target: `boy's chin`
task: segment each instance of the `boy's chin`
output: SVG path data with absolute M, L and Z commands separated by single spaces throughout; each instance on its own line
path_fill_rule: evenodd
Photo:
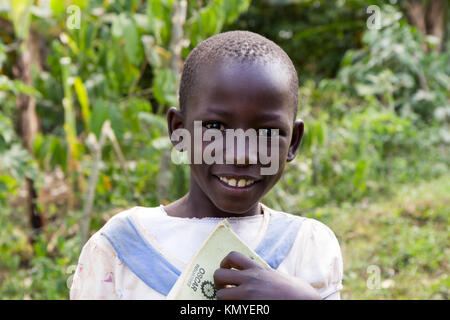
M 216 207 L 222 211 L 228 214 L 238 216 L 242 216 L 247 214 L 254 206 L 258 202 L 254 203 L 248 204 L 240 202 L 229 203 L 229 202 L 225 203 L 221 203 L 221 201 L 218 202 L 220 203 L 215 203 Z

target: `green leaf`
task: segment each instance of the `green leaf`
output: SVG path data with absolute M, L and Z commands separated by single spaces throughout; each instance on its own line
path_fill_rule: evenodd
M 321 146 L 324 144 L 325 138 L 325 125 L 319 121 L 318 120 L 315 124 L 315 128 L 316 140 L 319 146 Z
M 101 131 L 104 121 L 109 120 L 111 121 L 111 126 L 116 136 L 119 141 L 123 138 L 123 121 L 121 112 L 119 108 L 115 103 L 107 101 L 102 100 L 98 100 L 95 104 L 92 114 L 91 121 L 91 131 L 96 135 L 98 140 L 100 137 Z
M 190 37 L 191 45 L 195 46 L 208 37 L 218 33 L 221 31 L 225 23 L 229 24 L 235 21 L 239 16 L 239 15 L 247 10 L 250 4 L 249 0 L 240 1 L 242 0 L 212 0 L 208 5 L 197 12 L 193 14 L 192 18 L 187 23 Z
M 165 68 L 155 70 L 155 74 L 153 84 L 153 92 L 156 99 L 160 104 L 173 106 L 176 105 L 177 100 L 176 93 L 176 78 L 174 73 L 171 69 Z
M 167 124 L 165 120 L 162 116 L 160 116 L 147 112 L 140 112 L 138 116 L 139 119 L 151 125 L 156 127 L 162 132 L 167 132 Z
M 156 69 L 160 68 L 164 65 L 167 65 L 171 57 L 171 53 L 167 50 L 162 47 L 155 44 L 155 41 L 153 36 L 146 35 L 141 37 L 145 52 L 145 56 L 146 56 L 149 63 L 152 67 Z
M 230 24 L 236 20 L 240 15 L 242 13 L 247 11 L 251 2 L 251 0 L 231 0 L 229 1 L 225 1 L 226 14 L 226 24 Z
M 57 137 L 52 137 L 52 138 L 50 142 L 50 165 L 52 169 L 59 165 L 63 170 L 65 173 L 67 169 L 67 153 L 66 146 L 62 144 L 61 140 Z
M 20 94 L 24 94 L 36 97 L 36 98 L 40 98 L 41 97 L 40 92 L 35 89 L 34 87 L 30 86 L 29 86 L 18 80 L 12 80 L 7 77 L 3 75 L 0 75 L 0 91 L 7 91 L 11 92 L 16 95 Z
M 140 122 L 138 116 L 139 112 L 151 112 L 152 108 L 150 103 L 147 99 L 133 98 L 123 104 L 124 113 L 123 114 L 124 122 L 124 126 L 130 130 L 134 134 L 141 134 L 141 127 Z
M 118 105 L 116 104 L 111 104 L 109 108 L 108 107 L 109 113 L 109 118 L 111 122 L 111 127 L 113 130 L 115 134 L 118 141 L 121 141 L 123 137 L 124 132 L 123 119 L 121 111 Z
M 98 140 L 100 137 L 101 129 L 104 122 L 106 120 L 109 118 L 109 112 L 108 107 L 104 101 L 102 100 L 97 100 L 94 105 L 91 118 L 90 124 L 91 132 L 93 132 L 96 136 Z
M 18 143 L 14 143 L 10 148 L 2 152 L 0 164 L 0 171 L 4 171 L 8 172 L 16 179 L 21 181 L 25 176 L 30 176 L 35 174 L 34 169 L 31 165 L 33 161 L 33 159 L 27 150 L 24 149 L 22 145 Z
M 353 182 L 353 186 L 363 191 L 364 191 L 365 187 L 364 178 L 368 166 L 368 162 L 364 160 L 358 160 L 356 164 L 355 172 Z
M 1 70 L 3 65 L 7 60 L 7 56 L 5 52 L 5 48 L 3 44 L 3 42 L 2 44 L 0 40 L 0 68 Z
M 39 162 L 40 165 L 43 166 L 46 155 L 47 157 L 47 152 L 45 152 L 45 145 L 46 147 L 44 136 L 39 132 L 36 136 L 33 142 L 33 153 Z
M 11 19 L 13 22 L 16 36 L 20 39 L 25 39 L 28 37 L 31 18 L 31 8 L 33 4 L 33 0 L 13 0 L 15 1 L 10 1 L 11 5 L 11 9 L 10 13 Z
M 144 57 L 144 51 L 143 46 L 141 42 L 139 33 L 136 24 L 132 18 L 125 13 L 123 13 L 118 16 L 115 19 L 112 26 L 112 32 L 113 36 L 121 41 L 124 40 L 124 49 L 127 57 L 131 63 L 135 66 L 140 66 L 141 63 Z
M 59 15 L 63 13 L 64 13 L 65 9 L 65 5 L 64 1 L 58 0 L 51 0 L 50 2 L 50 6 L 54 15 Z
M 1 151 L 3 146 L 4 148 L 3 141 L 6 145 L 6 146 L 12 143 L 13 139 L 16 135 L 14 131 L 13 126 L 11 119 L 7 118 L 7 117 L 0 113 L 0 139 L 1 137 L 0 141 L 0 149 Z
M 125 41 L 125 51 L 128 57 L 132 64 L 136 66 L 140 66 L 144 57 L 144 53 L 143 48 L 138 31 L 134 22 L 128 24 L 125 30 L 126 34 Z
M 86 130 L 86 131 L 90 132 L 89 124 L 90 126 L 91 111 L 90 111 L 88 95 L 86 90 L 81 79 L 82 78 L 76 77 L 74 81 L 74 85 L 75 89 L 81 108 L 82 117 L 85 124 Z
M 169 41 L 170 32 L 171 28 L 171 17 L 173 6 L 173 0 L 147 0 L 147 17 L 150 30 L 156 40 L 156 44 L 162 46 L 167 45 Z

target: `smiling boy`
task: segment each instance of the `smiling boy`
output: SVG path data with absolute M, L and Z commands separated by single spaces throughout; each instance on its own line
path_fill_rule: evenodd
M 227 218 L 232 228 L 248 246 L 255 250 L 272 268 L 266 268 L 237 252 L 228 253 L 214 274 L 216 297 L 222 299 L 339 299 L 342 286 L 342 259 L 338 241 L 330 229 L 318 221 L 273 210 L 259 202 L 281 178 L 286 163 L 294 160 L 300 145 L 304 128 L 303 122 L 296 119 L 298 103 L 298 77 L 292 62 L 283 50 L 273 42 L 259 35 L 245 31 L 234 31 L 216 35 L 200 43 L 189 55 L 184 66 L 180 86 L 180 110 L 171 107 L 167 114 L 169 133 L 172 137 L 177 130 L 189 131 L 190 144 L 172 138 L 176 148 L 183 149 L 187 144 L 194 147 L 189 153 L 191 176 L 189 193 L 168 205 L 154 208 L 136 207 L 116 215 L 98 232 L 94 234 L 84 247 L 79 260 L 84 269 L 77 268 L 71 290 L 71 299 L 164 299 L 185 266 L 220 219 Z M 203 133 L 212 132 L 215 139 L 224 137 L 233 130 L 243 132 L 257 132 L 257 140 L 265 139 L 270 148 L 267 154 L 272 163 L 263 163 L 258 148 L 229 146 L 214 150 L 216 158 L 225 161 L 205 162 L 194 161 L 196 156 L 204 157 L 205 150 L 213 142 L 202 140 L 198 143 L 193 137 L 197 121 L 201 121 Z M 276 168 L 272 174 L 265 174 L 263 169 L 269 167 Z

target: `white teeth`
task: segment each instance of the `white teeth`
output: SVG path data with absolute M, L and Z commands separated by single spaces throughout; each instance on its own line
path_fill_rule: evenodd
M 243 179 L 239 179 L 231 178 L 229 179 L 225 177 L 220 176 L 219 179 L 227 184 L 231 186 L 236 187 L 236 186 L 241 188 L 247 186 L 248 186 L 254 183 L 254 180 L 248 179 L 250 180 Z

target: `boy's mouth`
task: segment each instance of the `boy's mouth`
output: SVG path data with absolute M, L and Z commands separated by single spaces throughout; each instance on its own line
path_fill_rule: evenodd
M 215 177 L 219 179 L 221 183 L 229 187 L 238 188 L 243 189 L 251 186 L 259 181 L 259 180 L 256 179 L 251 177 L 245 176 L 228 176 L 216 175 Z

